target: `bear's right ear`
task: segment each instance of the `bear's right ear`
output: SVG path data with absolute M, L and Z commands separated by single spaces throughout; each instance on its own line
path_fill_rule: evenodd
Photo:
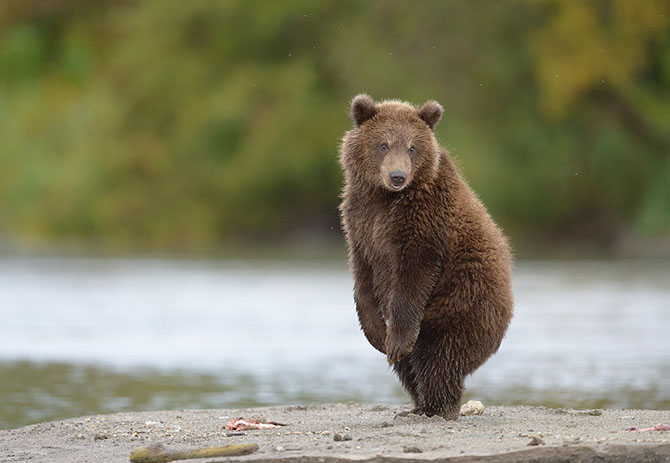
M 377 113 L 376 105 L 373 99 L 367 94 L 359 94 L 352 101 L 350 113 L 352 119 L 357 127 L 358 127 L 364 122 L 374 117 Z

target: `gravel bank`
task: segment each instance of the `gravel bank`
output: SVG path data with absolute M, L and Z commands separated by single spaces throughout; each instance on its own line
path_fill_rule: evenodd
M 0 462 L 50 462 L 54 463 L 87 462 L 128 462 L 132 448 L 160 443 L 171 449 L 177 449 L 245 443 L 257 443 L 260 449 L 248 456 L 199 460 L 203 462 L 220 461 L 338 462 L 343 461 L 389 462 L 406 461 L 496 462 L 500 461 L 545 462 L 670 462 L 670 431 L 626 431 L 630 428 L 645 429 L 661 423 L 670 425 L 670 411 L 626 410 L 577 410 L 519 406 L 509 407 L 487 407 L 481 416 L 462 416 L 457 422 L 449 422 L 437 417 L 429 418 L 417 416 L 394 417 L 402 408 L 382 405 L 334 404 L 328 405 L 294 406 L 243 409 L 195 410 L 125 413 L 84 417 L 38 424 L 0 432 Z M 230 418 L 239 417 L 273 420 L 287 425 L 276 429 L 231 432 L 224 429 Z

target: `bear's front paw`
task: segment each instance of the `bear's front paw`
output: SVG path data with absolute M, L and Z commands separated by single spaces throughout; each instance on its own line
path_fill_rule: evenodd
M 408 340 L 406 336 L 400 336 L 390 331 L 386 338 L 385 345 L 385 349 L 387 356 L 388 363 L 391 364 L 398 362 L 408 355 L 412 350 L 414 346 L 414 341 Z

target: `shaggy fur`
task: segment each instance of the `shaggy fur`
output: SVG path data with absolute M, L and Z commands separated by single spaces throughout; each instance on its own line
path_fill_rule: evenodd
M 386 355 L 415 404 L 414 413 L 457 419 L 459 413 L 465 378 L 497 351 L 512 317 L 511 253 L 506 239 L 475 194 L 457 172 L 447 152 L 439 146 L 433 131 L 443 112 L 439 104 L 431 101 L 418 108 L 400 101 L 374 102 L 368 95 L 359 95 L 352 101 L 351 114 L 355 127 L 346 133 L 340 148 L 340 161 L 346 177 L 339 210 L 349 249 L 350 265 L 354 280 L 354 297 L 361 328 L 372 346 Z M 406 175 L 405 182 L 398 186 L 398 171 Z

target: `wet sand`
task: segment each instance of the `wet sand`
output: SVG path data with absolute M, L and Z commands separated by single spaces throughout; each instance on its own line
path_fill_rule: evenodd
M 44 423 L 0 431 L 0 462 L 110 462 L 128 462 L 131 449 L 160 443 L 175 450 L 199 447 L 246 443 L 259 444 L 259 450 L 251 455 L 194 461 L 237 461 L 322 462 L 361 461 L 371 462 L 416 461 L 492 462 L 502 461 L 541 462 L 577 461 L 585 462 L 670 462 L 670 431 L 626 431 L 630 428 L 644 429 L 660 424 L 670 425 L 670 411 L 632 410 L 578 410 L 520 406 L 508 407 L 487 407 L 481 415 L 460 417 L 457 422 L 414 415 L 395 417 L 402 407 L 351 403 L 343 404 L 210 410 L 185 410 L 97 415 Z M 282 428 L 235 433 L 224 429 L 229 420 L 235 417 L 270 420 L 286 424 Z

